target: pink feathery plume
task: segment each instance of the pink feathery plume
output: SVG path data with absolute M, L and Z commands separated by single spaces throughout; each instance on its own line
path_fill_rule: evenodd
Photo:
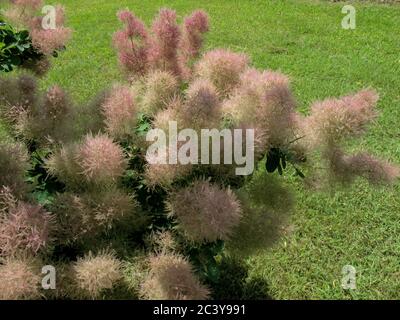
M 41 0 L 11 0 L 10 2 L 14 5 L 22 7 L 27 7 L 36 10 L 40 8 L 43 4 L 43 1 Z
M 178 55 L 178 47 L 181 36 L 181 32 L 176 20 L 176 12 L 169 9 L 161 9 L 158 16 L 152 25 L 152 29 L 154 36 L 151 53 L 152 62 L 156 68 L 160 68 L 166 71 L 169 71 L 179 77 L 181 73 Z
M 180 45 L 182 52 L 186 58 L 186 59 L 190 59 L 198 57 L 202 46 L 203 45 L 204 35 L 209 29 L 209 20 L 208 16 L 204 11 L 200 10 L 196 10 L 189 16 L 184 19 L 184 26 L 183 37 Z
M 113 41 L 114 46 L 118 52 L 119 61 L 124 70 L 128 73 L 137 74 L 141 75 L 145 74 L 148 68 L 148 53 L 149 49 L 148 47 L 149 41 L 147 31 L 144 23 L 137 18 L 128 10 L 123 10 L 118 12 L 117 17 L 118 15 L 119 20 L 125 24 L 125 29 L 118 31 L 114 34 Z

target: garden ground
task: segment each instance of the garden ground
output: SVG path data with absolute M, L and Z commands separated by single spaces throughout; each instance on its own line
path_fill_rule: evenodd
M 343 30 L 341 26 L 343 3 L 331 3 L 323 1 L 244 1 L 222 0 L 217 1 L 157 0 L 59 0 L 67 9 L 68 25 L 74 29 L 74 35 L 67 51 L 54 61 L 54 68 L 42 82 L 43 88 L 56 83 L 67 89 L 77 101 L 84 101 L 115 80 L 122 79 L 119 73 L 116 56 L 111 45 L 112 34 L 120 25 L 115 15 L 118 9 L 128 7 L 148 23 L 161 7 L 167 6 L 176 10 L 181 17 L 197 8 L 204 8 L 211 17 L 212 28 L 207 38 L 207 48 L 223 47 L 247 53 L 256 67 L 279 70 L 290 76 L 300 110 L 307 112 L 311 102 L 327 97 L 343 95 L 367 87 L 374 87 L 381 96 L 379 103 L 380 117 L 364 141 L 350 147 L 363 148 L 400 163 L 400 89 L 400 67 L 399 44 L 400 6 L 352 2 L 356 10 L 357 25 L 355 30 Z M 316 193 L 305 190 L 297 181 L 293 186 L 297 192 L 297 207 L 291 218 L 289 232 L 276 246 L 250 259 L 251 276 L 265 279 L 269 285 L 269 294 L 276 299 L 400 299 L 400 184 L 394 187 L 375 190 L 360 182 L 351 191 L 345 190 L 329 194 Z M 344 265 L 353 265 L 357 271 L 357 289 L 352 291 L 341 289 L 342 269 Z M 284 178 L 291 181 L 296 179 L 290 177 Z

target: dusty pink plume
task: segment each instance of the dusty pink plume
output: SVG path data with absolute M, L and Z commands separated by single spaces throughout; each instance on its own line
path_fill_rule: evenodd
M 358 136 L 365 132 L 367 124 L 373 120 L 376 116 L 375 106 L 378 99 L 377 93 L 373 90 L 363 90 L 355 94 L 335 99 L 327 99 L 321 102 L 316 102 L 311 109 L 311 115 L 307 120 L 307 125 L 310 137 L 319 143 L 335 143 L 349 137 Z
M 62 49 L 71 37 L 71 29 L 63 27 L 60 27 L 56 29 L 46 29 L 48 30 L 40 29 L 34 29 L 30 31 L 30 33 L 32 40 L 32 44 L 39 50 L 46 55 L 52 55 L 56 51 Z
M 114 46 L 118 52 L 119 61 L 124 70 L 129 74 L 136 75 L 142 75 L 146 73 L 148 66 L 149 40 L 145 25 L 128 10 L 123 10 L 118 12 L 117 17 L 118 15 L 119 20 L 125 24 L 125 29 L 116 32 L 113 37 L 113 42 Z
M 378 184 L 392 184 L 400 175 L 400 168 L 392 164 L 385 160 L 378 159 L 364 152 L 353 155 L 346 155 L 340 149 L 336 148 L 327 152 L 330 168 L 330 172 L 333 178 L 345 184 L 351 183 L 358 177 L 364 177 L 369 183 L 377 185 Z
M 113 140 L 106 135 L 101 134 L 94 136 L 90 134 L 86 136 L 84 141 L 80 147 L 77 158 L 78 162 L 82 169 L 82 173 L 88 181 L 104 185 L 109 182 L 114 182 L 121 176 L 122 176 L 125 169 L 126 162 L 124 156 L 123 151 L 119 145 L 113 142 Z
M 52 216 L 48 213 L 40 206 L 20 202 L 16 205 L 11 207 L 8 214 L 0 219 L 0 255 L 7 256 L 22 253 L 26 253 L 35 254 L 46 246 L 49 241 L 49 232 L 52 226 Z
M 245 54 L 237 53 L 223 49 L 216 49 L 206 53 L 195 66 L 195 70 L 196 76 L 205 79 L 210 80 L 216 88 L 221 96 L 225 97 L 232 93 L 233 89 L 240 83 L 240 76 L 248 67 L 249 59 Z
M 43 1 L 41 0 L 11 0 L 10 2 L 15 5 L 18 6 L 23 7 L 27 7 L 36 10 L 40 8 L 43 4 Z
M 121 137 L 132 132 L 136 117 L 136 108 L 133 94 L 130 88 L 126 86 L 115 86 L 112 91 L 110 95 L 106 100 L 102 107 L 107 129 L 111 136 L 116 137 Z
M 204 35 L 209 29 L 209 20 L 208 16 L 204 11 L 200 10 L 196 10 L 189 16 L 185 18 L 184 23 L 183 35 L 182 40 L 180 45 L 183 53 L 187 59 L 197 58 L 200 52 L 204 39 Z
M 180 29 L 176 21 L 176 12 L 170 9 L 164 9 L 166 8 L 160 10 L 159 15 L 153 23 L 152 28 L 154 39 L 151 54 L 151 60 L 155 67 L 172 73 L 177 76 L 180 76 L 181 72 L 179 64 L 178 53 L 178 46 L 180 41 L 181 33 Z
M 220 239 L 227 240 L 235 227 L 239 224 L 242 214 L 240 203 L 235 194 L 229 189 L 222 189 L 217 185 L 212 184 L 207 181 L 197 180 L 189 187 L 180 190 L 170 196 L 168 202 L 169 216 L 176 218 L 186 237 L 190 240 L 197 242 L 212 242 Z

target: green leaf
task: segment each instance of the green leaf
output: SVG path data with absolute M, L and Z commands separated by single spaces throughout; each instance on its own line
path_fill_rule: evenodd
M 295 175 L 299 176 L 304 179 L 305 177 L 305 175 L 296 167 L 294 167 L 296 172 L 297 173 Z
M 271 173 L 275 172 L 278 168 L 280 160 L 279 151 L 279 149 L 275 148 L 271 148 L 268 153 L 266 163 L 266 168 L 267 172 Z

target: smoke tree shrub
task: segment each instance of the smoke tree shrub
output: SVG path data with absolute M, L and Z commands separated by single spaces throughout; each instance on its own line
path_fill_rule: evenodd
M 126 78 L 124 83 L 118 81 L 87 104 L 77 107 L 62 88 L 54 86 L 44 92 L 38 91 L 35 78 L 22 75 L 15 78 L 0 78 L 0 114 L 15 142 L 0 142 L 0 256 L 0 277 L 9 277 L 9 264 L 18 264 L 20 271 L 12 286 L 0 286 L 0 298 L 35 298 L 37 294 L 35 264 L 38 258 L 57 267 L 59 286 L 55 293 L 43 292 L 49 298 L 76 298 L 93 299 L 121 297 L 152 299 L 197 299 L 243 297 L 253 286 L 244 283 L 247 272 L 240 263 L 242 259 L 269 247 L 278 239 L 294 205 L 292 189 L 280 175 L 293 173 L 309 187 L 329 188 L 351 184 L 362 178 L 375 185 L 395 182 L 399 174 L 398 167 L 363 151 L 353 154 L 345 149 L 347 142 L 362 136 L 376 117 L 377 92 L 369 88 L 344 97 L 314 103 L 308 116 L 298 112 L 288 77 L 278 71 L 254 69 L 248 56 L 224 49 L 201 52 L 204 37 L 209 28 L 208 16 L 201 9 L 184 18 L 180 26 L 174 10 L 162 9 L 149 28 L 128 9 L 117 13 L 124 27 L 113 35 L 113 43 Z M 176 121 L 178 129 L 190 128 L 199 134 L 202 129 L 255 129 L 254 149 L 257 171 L 246 178 L 235 174 L 238 164 L 154 164 L 145 135 L 152 128 L 164 129 L 169 139 L 168 130 L 170 121 Z M 229 275 L 223 270 L 238 270 L 237 283 L 231 283 L 236 274 Z M 48 53 L 55 42 L 49 40 L 41 48 Z M 188 150 L 184 140 L 177 144 L 178 151 Z M 240 294 L 224 292 L 225 288 L 239 288 Z M 260 296 L 253 292 L 251 298 L 265 298 L 265 291 Z M 222 142 L 219 151 L 223 160 L 225 147 Z M 174 146 L 164 145 L 165 152 Z
M 149 257 L 150 271 L 141 287 L 141 294 L 143 298 L 153 300 L 203 300 L 209 298 L 209 290 L 201 284 L 194 274 L 192 267 L 185 259 L 177 255 L 161 253 L 155 256 Z
M 3 216 L 0 225 L 0 256 L 11 256 L 23 253 L 30 253 L 35 254 L 49 246 L 51 229 L 52 229 L 52 217 L 49 213 L 45 212 L 41 206 L 24 203 L 16 203 L 10 202 L 8 210 Z
M 94 299 L 99 297 L 102 292 L 107 289 L 111 289 L 122 277 L 121 270 L 121 263 L 114 257 L 113 253 L 105 251 L 95 255 L 91 252 L 74 263 L 73 268 L 75 283 L 77 290 L 77 296 L 81 296 L 84 298 Z
M 32 258 L 19 258 L 9 257 L 1 260 L 0 269 L 0 292 L 0 299 L 5 300 L 37 299 L 40 297 L 40 290 L 39 288 L 41 280 L 40 273 L 41 270 L 40 263 Z
M 190 76 L 190 71 L 188 67 L 190 60 L 198 56 L 203 40 L 204 33 L 208 31 L 208 16 L 202 11 L 195 11 L 191 16 L 186 17 L 183 28 L 177 24 L 176 12 L 170 9 L 161 9 L 159 14 L 154 21 L 149 30 L 142 21 L 136 17 L 128 10 L 123 10 L 118 13 L 118 18 L 125 26 L 123 29 L 115 33 L 113 39 L 114 45 L 118 52 L 119 61 L 128 78 L 132 80 L 147 74 L 150 70 L 159 70 L 168 72 L 180 79 L 184 79 Z
M 28 157 L 28 153 L 26 149 L 23 145 L 19 144 L 14 144 L 7 142 L 0 144 L 0 182 L 2 190 L 6 188 L 15 196 L 22 199 L 29 188 L 25 180 L 25 174 L 29 167 Z
M 185 233 L 188 239 L 200 242 L 213 242 L 220 239 L 227 240 L 232 232 L 232 228 L 237 225 L 241 217 L 241 209 L 238 201 L 230 189 L 222 190 L 217 186 L 213 185 L 206 181 L 201 181 L 197 180 L 190 186 L 170 195 L 169 200 L 170 215 L 178 220 L 180 226 Z

